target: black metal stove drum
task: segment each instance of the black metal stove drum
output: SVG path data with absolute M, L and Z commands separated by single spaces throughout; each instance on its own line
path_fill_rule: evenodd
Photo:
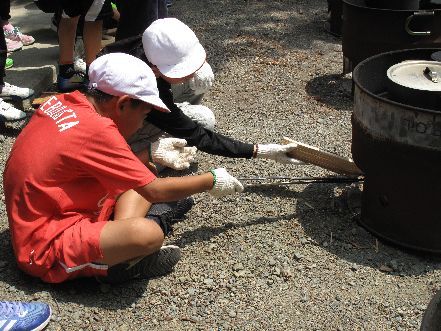
M 413 48 L 430 48 L 441 47 L 441 9 L 420 9 L 420 4 L 418 0 L 343 0 L 342 17 L 343 21 L 342 30 L 343 73 L 350 73 L 358 63 L 371 56 L 381 53 L 395 50 Z M 434 3 L 430 7 L 427 3 L 424 8 L 436 7 Z M 378 8 L 381 3 L 387 4 L 389 8 L 385 6 Z M 368 5 L 377 5 L 374 8 Z M 441 8 L 441 3 L 437 6 Z
M 432 60 L 432 55 L 441 49 L 413 49 L 384 53 L 371 57 L 361 62 L 353 71 L 354 91 L 354 108 L 352 118 L 352 154 L 354 161 L 365 175 L 362 198 L 361 224 L 376 235 L 400 245 L 419 250 L 441 253 L 441 77 L 437 78 L 438 73 L 441 74 L 441 62 Z
M 352 117 L 352 151 L 354 162 L 365 174 L 362 198 L 361 224 L 376 235 L 402 246 L 418 250 L 441 254 L 441 0 L 328 0 L 330 32 L 335 35 L 342 34 L 343 74 L 353 72 L 354 111 Z

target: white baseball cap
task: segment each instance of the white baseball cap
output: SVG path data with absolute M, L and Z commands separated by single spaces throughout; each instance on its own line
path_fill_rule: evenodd
M 127 95 L 133 99 L 137 99 L 145 102 L 164 112 L 171 112 L 160 98 L 155 76 L 151 68 L 143 61 L 131 55 L 123 53 L 111 53 L 99 57 L 93 61 L 90 65 L 88 74 L 89 78 L 89 87 L 92 87 L 110 95 L 117 96 Z
M 155 65 L 164 76 L 171 78 L 182 78 L 190 75 L 197 71 L 203 64 L 206 58 L 206 52 L 193 31 L 187 25 L 175 18 L 165 18 L 154 21 L 144 32 L 142 38 L 143 47 L 147 58 L 151 64 Z

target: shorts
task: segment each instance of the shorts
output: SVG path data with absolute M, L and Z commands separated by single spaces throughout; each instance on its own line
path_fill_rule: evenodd
M 110 0 L 60 0 L 61 7 L 63 11 L 62 17 L 66 18 L 70 18 L 80 16 L 84 16 L 84 20 L 87 22 L 92 22 L 102 20 L 109 18 L 113 16 L 113 11 Z
M 50 243 L 46 249 L 50 251 L 46 253 L 51 256 L 52 264 L 48 269 L 44 266 L 34 266 L 31 271 L 28 266 L 23 266 L 26 272 L 34 275 L 38 275 L 43 281 L 51 283 L 59 283 L 71 279 L 83 277 L 105 276 L 107 273 L 108 265 L 93 263 L 103 258 L 103 255 L 100 246 L 100 235 L 103 228 L 107 221 L 96 221 L 89 218 L 83 218 L 66 229 Z

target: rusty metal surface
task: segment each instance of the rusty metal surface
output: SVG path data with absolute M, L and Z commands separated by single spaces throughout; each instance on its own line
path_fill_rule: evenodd
M 422 148 L 435 149 L 441 149 L 441 103 L 439 111 L 411 106 L 390 100 L 388 96 L 388 90 L 389 85 L 386 73 L 389 67 L 405 60 L 422 59 L 430 59 L 431 54 L 440 49 L 414 49 L 384 53 L 367 59 L 359 64 L 354 71 L 353 75 L 354 83 L 354 117 L 374 136 L 381 139 L 388 139 L 400 143 Z
M 380 138 L 386 138 L 397 142 L 419 147 L 437 149 L 441 149 L 441 113 L 429 112 L 411 107 L 404 107 L 398 103 L 388 102 L 381 98 L 375 97 L 364 92 L 356 87 L 354 95 L 354 116 L 374 135 Z

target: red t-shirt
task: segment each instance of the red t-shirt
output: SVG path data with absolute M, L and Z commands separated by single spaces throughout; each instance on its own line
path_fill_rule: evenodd
M 156 178 L 132 152 L 112 120 L 98 114 L 83 94 L 77 91 L 72 93 L 52 97 L 40 107 L 18 137 L 13 147 L 5 168 L 3 182 L 8 216 L 14 250 L 19 264 L 34 263 L 38 265 L 50 267 L 56 258 L 47 252 L 50 244 L 63 231 L 85 217 L 98 221 L 107 220 L 112 212 L 117 196 L 125 191 L 148 184 Z

